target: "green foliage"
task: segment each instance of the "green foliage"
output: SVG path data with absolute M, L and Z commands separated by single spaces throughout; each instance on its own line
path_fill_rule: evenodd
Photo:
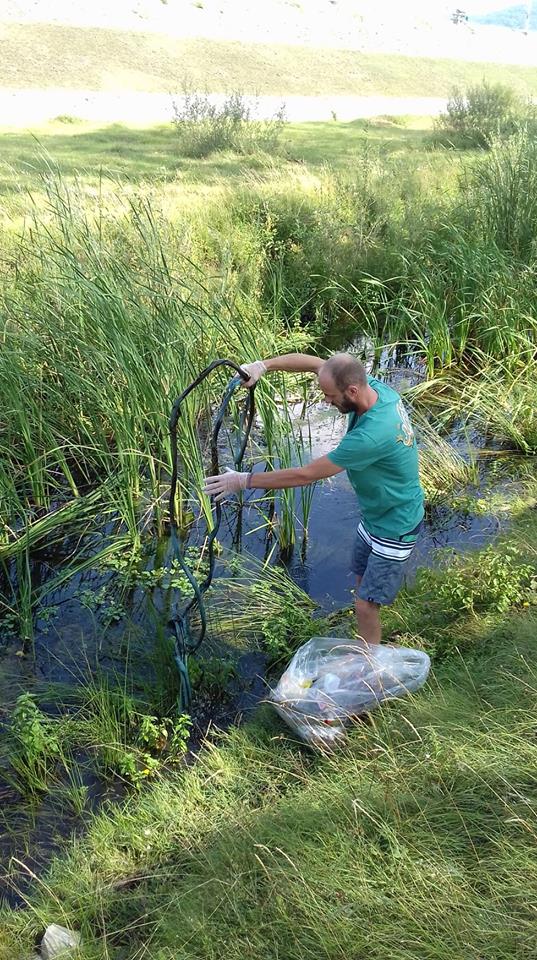
M 291 179 L 278 190 L 242 193 L 237 197 L 235 218 L 254 224 L 263 243 L 264 262 L 261 276 L 263 301 L 271 304 L 276 316 L 284 316 L 289 320 L 300 318 L 322 334 L 335 319 L 348 317 L 366 328 L 375 322 L 375 304 L 364 277 L 392 277 L 400 267 L 398 249 L 412 232 L 414 244 L 418 244 L 423 231 L 429 196 L 407 165 L 403 171 L 400 160 L 388 158 L 373 146 L 356 150 L 351 170 L 343 172 L 325 169 L 311 185 L 299 185 Z
M 210 657 L 197 656 L 189 657 L 188 666 L 191 684 L 199 696 L 206 697 L 211 700 L 224 699 L 228 696 L 230 683 L 236 676 L 236 668 L 231 661 L 218 656 Z
M 427 186 L 428 167 L 356 151 L 354 173 L 313 175 L 304 169 L 260 182 L 207 204 L 202 215 L 168 220 L 159 204 L 134 195 L 131 209 L 95 221 L 77 197 L 50 184 L 50 208 L 17 252 L 18 271 L 5 278 L 0 399 L 6 412 L 0 469 L 3 557 L 16 556 L 16 518 L 31 517 L 18 552 L 24 565 L 34 544 L 62 534 L 66 521 L 78 516 L 86 525 L 103 506 L 127 525 L 136 548 L 111 563 L 125 587 L 184 589 L 184 577 L 175 565 L 143 569 L 140 536 L 152 510 L 158 515 L 169 469 L 168 402 L 203 364 L 221 351 L 247 357 L 289 346 L 304 335 L 297 324 L 280 323 L 280 317 L 310 323 L 317 333 L 334 317 L 388 339 L 411 337 L 432 370 L 459 362 L 467 365 L 460 377 L 442 375 L 422 393 L 442 423 L 458 417 L 528 454 L 537 449 L 534 303 L 537 294 L 531 237 L 535 188 L 533 148 L 521 135 L 492 147 L 461 186 L 450 176 L 443 199 Z M 504 914 L 494 928 L 498 905 L 527 904 L 528 868 L 519 887 L 512 866 L 512 836 L 502 848 L 506 823 L 516 831 L 527 814 L 519 770 L 535 769 L 525 696 L 536 688 L 530 660 L 511 653 L 535 599 L 535 577 L 525 551 L 501 544 L 474 557 L 460 558 L 439 574 L 426 571 L 386 616 L 391 629 L 446 661 L 456 648 L 477 655 L 460 669 L 455 658 L 430 693 L 374 716 L 372 727 L 359 728 L 348 752 L 325 768 L 282 741 L 275 721 L 232 732 L 223 749 L 210 749 L 184 778 L 155 776 L 184 758 L 190 720 L 171 713 L 177 678 L 170 637 L 162 638 L 160 697 L 143 701 L 99 682 L 83 695 L 79 709 L 58 724 L 47 717 L 28 694 L 17 706 L 11 738 L 15 770 L 37 791 L 46 789 L 65 749 L 88 748 L 100 768 L 139 786 L 152 776 L 153 784 L 125 806 L 91 821 L 89 846 L 74 850 L 72 866 L 59 868 L 51 884 L 73 923 L 82 912 L 89 929 L 111 933 L 96 949 L 205 956 L 265 955 L 268 941 L 280 955 L 350 955 L 371 948 L 371 921 L 377 926 L 379 955 L 392 951 L 403 913 L 394 907 L 394 876 L 403 904 L 417 896 L 426 921 L 417 928 L 404 912 L 407 942 L 437 949 L 437 915 L 452 917 L 452 953 L 468 942 L 477 957 L 488 953 L 495 930 L 498 957 L 535 953 L 528 929 L 506 931 Z M 233 639 L 262 637 L 271 663 L 284 663 L 301 643 L 332 625 L 313 618 L 313 605 L 282 571 L 237 571 L 238 585 L 224 584 L 218 626 Z M 473 469 L 431 433 L 423 459 L 431 497 L 475 476 Z M 203 413 L 222 389 L 218 382 L 189 411 L 181 448 L 190 482 L 184 492 L 184 517 L 192 516 L 189 495 L 200 474 L 196 431 Z M 201 695 L 220 697 L 233 677 L 230 663 L 213 657 L 192 665 L 192 678 Z M 122 616 L 112 596 L 89 592 L 81 598 L 98 616 Z M 78 812 L 85 806 L 87 791 L 74 774 L 64 797 Z M 504 856 L 493 887 L 485 846 L 498 826 L 494 857 Z M 259 403 L 268 437 L 272 399 L 262 384 Z M 180 930 L 169 903 L 184 897 Z M 511 645 L 493 660 L 504 629 Z M 97 500 L 79 494 L 88 485 L 99 485 Z M 71 497 L 67 512 L 56 511 L 58 497 Z M 496 626 L 514 609 L 513 628 Z M 432 888 L 445 891 L 445 899 L 431 903 Z M 216 884 L 208 916 L 205 891 Z M 506 706 L 502 723 L 490 703 Z M 531 621 L 526 650 L 531 652 L 535 627 Z M 201 554 L 189 555 L 194 564 L 203 573 Z M 277 455 L 278 424 L 270 448 Z
M 10 761 L 24 786 L 31 791 L 43 791 L 47 789 L 48 780 L 60 754 L 60 746 L 57 731 L 57 724 L 43 713 L 36 704 L 36 699 L 31 693 L 25 693 L 18 696 L 12 715 L 10 731 Z
M 93 757 L 97 768 L 104 774 L 119 775 L 137 788 L 147 779 L 162 771 L 165 767 L 181 762 L 187 749 L 191 721 L 188 715 L 158 715 L 148 710 L 148 706 L 136 700 L 124 690 L 113 686 L 104 678 L 85 685 L 79 692 L 81 703 L 79 710 L 66 727 L 66 733 L 74 745 L 86 747 Z
M 270 666 L 278 664 L 289 659 L 296 650 L 304 643 L 319 632 L 322 622 L 314 620 L 309 612 L 289 602 L 284 602 L 281 609 L 277 614 L 267 617 L 262 629 L 262 637 L 268 660 Z
M 103 523 L 110 514 L 122 519 L 132 545 L 139 544 L 142 529 L 152 522 L 157 533 L 163 529 L 161 475 L 170 459 L 168 424 L 171 391 L 178 394 L 202 367 L 216 356 L 246 357 L 259 355 L 259 341 L 269 351 L 294 338 L 282 325 L 253 308 L 246 320 L 237 297 L 228 302 L 224 282 L 207 283 L 191 264 L 196 292 L 189 288 L 185 262 L 174 248 L 170 223 L 166 227 L 145 200 L 134 201 L 121 230 L 119 218 L 100 231 L 87 210 L 79 208 L 54 174 L 48 183 L 52 221 L 36 223 L 24 270 L 11 279 L 5 293 L 6 316 L 0 374 L 0 394 L 19 399 L 9 403 L 0 468 L 1 511 L 7 523 L 0 533 L 0 547 L 18 554 L 27 544 L 22 532 L 15 537 L 10 531 L 28 529 L 27 541 L 47 537 L 50 543 L 63 523 L 100 512 Z M 191 495 L 198 497 L 202 467 L 197 427 L 199 418 L 222 389 L 222 378 L 215 376 L 194 396 L 180 425 L 179 448 L 182 466 L 178 508 L 181 516 Z M 78 483 L 90 484 L 93 492 L 81 498 Z M 207 499 L 201 496 L 201 507 L 207 509 Z
M 189 580 L 177 558 L 172 558 L 169 563 L 149 568 L 143 567 L 144 559 L 140 553 L 134 555 L 127 549 L 122 553 L 116 553 L 105 558 L 102 564 L 104 568 L 114 570 L 118 576 L 118 582 L 124 587 L 130 589 L 138 587 L 148 590 L 152 590 L 156 588 L 169 589 L 180 592 L 185 600 L 192 595 L 192 587 Z M 209 564 L 207 554 L 202 548 L 194 546 L 187 546 L 184 552 L 184 560 L 194 577 L 201 583 L 209 573 Z M 106 587 L 103 587 L 103 602 L 109 602 Z M 218 554 L 219 546 L 216 542 L 214 551 Z
M 273 153 L 278 150 L 285 122 L 285 113 L 283 105 L 271 120 L 254 120 L 252 109 L 243 94 L 236 92 L 227 95 L 220 105 L 214 103 L 208 94 L 193 93 L 185 89 L 180 106 L 174 105 L 175 114 L 173 122 L 179 139 L 179 150 L 184 157 L 203 158 L 219 151 L 228 150 L 241 154 L 249 154 L 260 150 Z
M 166 766 L 176 764 L 182 761 L 187 750 L 191 724 L 190 716 L 183 714 L 174 718 L 167 717 L 163 718 L 141 713 L 130 714 L 128 724 L 126 728 L 124 741 L 106 745 L 105 761 L 107 769 L 117 773 L 138 788 L 148 778 L 163 770 Z
M 426 504 L 445 503 L 447 495 L 468 485 L 477 482 L 478 478 L 477 464 L 470 458 L 466 458 L 436 430 L 420 410 L 416 408 L 411 415 L 419 444 L 420 480 L 424 491 Z
M 212 610 L 217 614 L 218 629 L 221 637 L 231 636 L 236 644 L 246 638 L 250 643 L 254 637 L 263 643 L 270 663 L 282 662 L 302 643 L 320 631 L 324 621 L 312 618 L 317 605 L 300 587 L 295 584 L 284 567 L 265 564 L 252 558 L 243 556 L 236 559 L 234 579 L 224 580 L 216 584 Z
M 469 363 L 480 369 L 493 360 L 502 360 L 506 368 L 519 369 L 521 360 L 531 356 L 537 337 L 537 326 L 532 305 L 537 293 L 537 280 L 534 272 L 482 236 L 476 235 L 480 212 L 475 210 L 472 225 L 464 226 L 455 218 L 445 226 L 431 231 L 421 248 L 405 251 L 402 275 L 396 284 L 380 284 L 379 288 L 384 297 L 378 310 L 385 319 L 384 335 L 391 343 L 409 338 L 426 361 L 429 375 L 455 364 Z
M 85 589 L 78 592 L 77 597 L 80 603 L 89 610 L 99 615 L 100 623 L 105 628 L 114 623 L 118 623 L 126 617 L 127 613 L 125 606 L 115 597 L 110 589 L 107 585 L 104 585 L 97 590 Z
M 471 85 L 465 90 L 454 88 L 448 102 L 446 112 L 438 119 L 438 129 L 445 132 L 458 147 L 489 147 L 493 137 L 504 137 L 512 135 L 519 124 L 529 117 L 530 109 L 523 99 L 510 87 L 501 83 L 491 83 L 483 79 L 479 84 Z
M 56 860 L 37 891 L 29 892 L 30 907 L 4 913 L 1 960 L 30 955 L 35 932 L 51 914 L 71 929 L 82 929 L 87 957 L 134 957 L 142 951 L 159 958 L 250 960 L 371 957 L 420 958 L 485 957 L 489 960 L 533 960 L 537 945 L 532 905 L 537 895 L 537 866 L 533 833 L 537 752 L 534 718 L 537 707 L 534 658 L 536 619 L 532 613 L 512 618 L 495 629 L 479 624 L 482 660 L 458 658 L 436 670 L 433 682 L 417 696 L 380 710 L 352 730 L 348 747 L 332 756 L 312 757 L 291 741 L 267 710 L 254 722 L 232 730 L 203 751 L 182 776 L 157 780 L 126 803 L 90 819 L 86 833 Z
M 490 547 L 480 553 L 478 562 L 473 558 L 456 558 L 438 589 L 438 603 L 446 613 L 448 618 L 466 611 L 476 614 L 485 612 L 504 613 L 533 594 L 537 585 L 534 567 L 524 561 L 521 552 L 517 547 L 504 544 L 502 548 Z
M 500 452 L 513 451 L 533 456 L 537 451 L 537 368 L 528 343 L 526 358 L 523 353 L 517 358 L 507 358 L 502 362 L 492 362 L 477 355 L 476 359 L 481 361 L 481 368 L 472 377 L 459 369 L 453 369 L 433 380 L 427 381 L 410 390 L 407 396 L 420 412 L 415 415 L 421 430 L 424 417 L 432 417 L 441 428 L 457 423 L 461 431 L 477 431 L 488 441 L 492 440 L 503 445 Z M 446 442 L 440 437 L 434 444 L 434 450 L 429 449 L 434 432 L 429 439 L 426 434 L 425 459 L 433 466 L 444 459 L 443 447 Z M 448 461 L 456 466 L 459 457 L 450 446 Z M 470 464 L 465 463 L 463 470 L 471 480 Z M 490 464 L 488 471 L 490 477 L 495 468 Z
M 389 632 L 395 630 L 400 642 L 423 647 L 439 662 L 451 657 L 456 649 L 478 651 L 481 641 L 479 623 L 493 621 L 515 607 L 527 607 L 537 602 L 537 579 L 534 565 L 527 562 L 527 553 L 517 546 L 503 542 L 484 549 L 477 555 L 450 556 L 442 570 L 421 569 L 418 573 L 415 586 L 409 591 L 400 595 L 394 609 L 387 612 L 385 619 Z
M 145 714 L 138 714 L 135 737 L 138 744 L 153 753 L 165 754 L 166 761 L 170 763 L 178 762 L 186 752 L 188 740 L 190 733 L 191 721 L 188 715 L 182 714 L 174 718 L 167 717 L 161 718 Z
M 52 119 L 51 123 L 59 123 L 69 125 L 79 124 L 84 122 L 80 118 L 69 114 L 61 114 Z
M 526 127 L 505 141 L 494 138 L 490 144 L 491 149 L 486 163 L 480 162 L 473 163 L 463 181 L 469 217 L 490 249 L 495 246 L 501 251 L 531 263 L 535 261 L 537 251 L 535 238 L 537 227 L 537 142 L 534 129 Z
M 312 342 L 298 322 L 321 334 L 335 320 L 390 341 L 411 338 L 426 356 L 429 371 L 476 356 L 509 357 L 515 365 L 535 341 L 534 301 L 537 292 L 534 271 L 512 257 L 519 250 L 529 260 L 534 217 L 532 148 L 518 140 L 504 149 L 519 152 L 512 164 L 506 151 L 496 198 L 486 179 L 496 161 L 495 148 L 461 187 L 471 218 L 461 209 L 454 176 L 441 197 L 434 163 L 416 165 L 352 141 L 355 158 L 352 172 L 298 175 L 296 169 L 226 195 L 226 203 L 208 203 L 204 214 L 171 223 L 152 199 L 134 196 L 130 210 L 116 208 L 114 217 L 102 216 L 100 233 L 81 194 L 68 190 L 52 169 L 46 179 L 49 222 L 36 215 L 31 244 L 16 252 L 21 265 L 6 289 L 2 377 L 9 414 L 0 473 L 1 509 L 10 529 L 20 531 L 28 518 L 27 539 L 0 531 L 0 551 L 11 556 L 41 539 L 55 537 L 63 523 L 119 513 L 134 546 L 148 522 L 163 530 L 164 517 L 161 478 L 170 458 L 167 424 L 171 383 L 178 392 L 204 363 L 222 353 L 247 357 L 274 350 L 283 351 Z M 179 437 L 184 468 L 179 507 L 183 516 L 189 516 L 188 498 L 199 485 L 201 470 L 197 432 L 198 417 L 222 387 L 216 376 L 194 401 Z M 144 570 L 146 586 L 163 584 L 168 574 Z M 80 481 L 98 489 L 81 497 Z M 25 397 L 25 404 L 13 404 L 8 397 Z M 179 330 L 183 349 L 174 348 Z M 51 510 L 60 496 L 64 506 Z

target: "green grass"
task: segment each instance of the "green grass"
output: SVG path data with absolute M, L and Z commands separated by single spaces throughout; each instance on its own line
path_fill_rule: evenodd
M 453 645 L 467 649 L 434 671 L 427 688 L 411 699 L 375 712 L 369 724 L 356 724 L 347 748 L 330 757 L 318 757 L 296 744 L 266 707 L 253 722 L 220 738 L 219 744 L 206 746 L 194 767 L 148 787 L 141 795 L 90 820 L 87 836 L 71 845 L 33 889 L 26 911 L 4 911 L 0 960 L 22 960 L 36 930 L 53 920 L 82 931 L 87 960 L 134 960 L 148 953 L 157 960 L 215 960 L 220 957 L 298 960 L 362 958 L 408 960 L 533 958 L 537 945 L 533 914 L 537 897 L 537 859 L 535 855 L 535 805 L 537 801 L 535 722 L 537 679 L 533 653 L 537 617 L 532 606 L 478 618 L 467 611 L 451 624 Z M 508 539 L 531 558 L 537 525 L 533 510 L 520 515 Z M 449 619 L 457 598 L 447 569 L 441 595 Z M 418 591 L 413 600 L 413 618 L 417 629 L 428 607 Z
M 0 127 L 0 140 L 2 147 L 0 174 L 0 192 L 6 196 L 20 190 L 22 180 L 27 188 L 34 189 L 38 186 L 37 177 L 48 170 L 50 156 L 68 179 L 80 173 L 85 183 L 93 185 L 98 182 L 100 173 L 123 182 L 137 183 L 150 181 L 161 188 L 175 186 L 175 190 L 208 189 L 211 184 L 236 186 L 248 173 L 267 180 L 284 170 L 295 171 L 297 163 L 315 173 L 328 164 L 335 169 L 346 170 L 355 162 L 357 153 L 374 146 L 387 154 L 401 152 L 419 152 L 422 157 L 431 125 L 430 118 L 412 118 L 407 127 L 380 119 L 369 121 L 287 124 L 284 131 L 281 154 L 270 158 L 262 155 L 240 156 L 231 153 L 217 154 L 202 160 L 180 157 L 177 137 L 171 124 L 142 127 L 119 124 L 100 125 L 81 121 L 75 124 L 53 122 L 24 131 Z
M 63 87 L 115 91 L 119 90 L 177 92 L 186 78 L 191 86 L 212 91 L 240 90 L 260 94 L 292 95 L 322 95 L 337 94 L 415 96 L 447 96 L 452 86 L 478 82 L 484 77 L 492 81 L 507 82 L 526 94 L 537 93 L 537 68 L 390 55 L 361 53 L 357 51 L 196 39 L 182 40 L 155 34 L 43 24 L 7 24 L 2 27 L 2 61 L 0 65 L 0 86 L 30 88 Z

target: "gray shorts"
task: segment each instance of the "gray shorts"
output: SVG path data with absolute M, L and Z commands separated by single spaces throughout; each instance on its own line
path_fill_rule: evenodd
M 360 521 L 351 559 L 351 570 L 362 579 L 357 592 L 359 598 L 381 605 L 387 605 L 392 603 L 403 583 L 407 564 L 423 524 L 422 520 L 415 529 L 394 540 L 379 538 L 369 533 Z

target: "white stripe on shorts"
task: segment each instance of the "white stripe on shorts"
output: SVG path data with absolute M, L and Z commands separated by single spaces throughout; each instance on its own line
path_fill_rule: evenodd
M 406 561 L 409 557 L 416 542 L 407 543 L 381 538 L 371 535 L 360 521 L 357 532 L 369 547 L 374 555 L 387 559 L 401 562 Z

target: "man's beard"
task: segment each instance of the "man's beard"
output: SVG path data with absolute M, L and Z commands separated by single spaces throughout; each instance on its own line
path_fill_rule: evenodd
M 338 409 L 340 413 L 346 414 L 354 412 L 358 412 L 357 406 L 347 399 L 343 398 L 340 404 L 337 405 L 337 409 Z

